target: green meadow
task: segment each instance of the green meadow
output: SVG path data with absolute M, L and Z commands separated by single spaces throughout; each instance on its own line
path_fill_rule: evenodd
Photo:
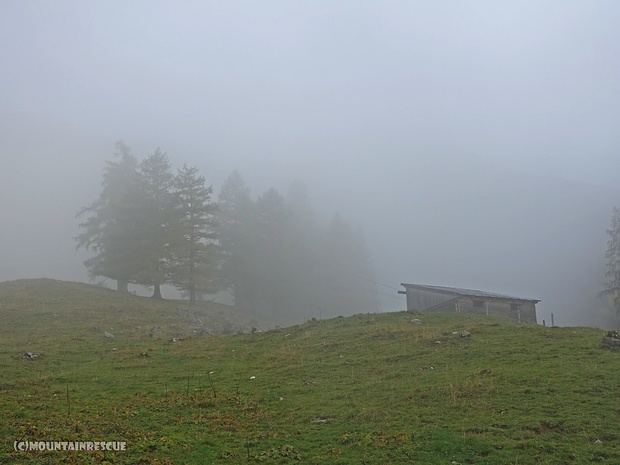
M 26 280 L 0 283 L 0 464 L 236 464 L 240 463 L 307 464 L 620 464 L 620 353 L 601 349 L 602 329 L 544 327 L 497 318 L 456 313 L 418 314 L 407 313 L 363 314 L 326 320 L 311 320 L 293 327 L 271 328 L 226 306 L 203 302 L 193 307 L 182 301 L 156 301 L 84 284 L 47 280 Z M 15 441 L 125 441 L 126 451 L 14 451 Z M 464 338 L 455 333 L 465 330 L 472 334 Z M 23 356 L 28 352 L 39 355 L 33 359 Z

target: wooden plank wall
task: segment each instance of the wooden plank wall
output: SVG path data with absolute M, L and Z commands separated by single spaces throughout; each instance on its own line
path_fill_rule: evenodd
M 435 306 L 446 302 L 454 298 L 456 296 L 449 294 L 445 294 L 426 290 L 411 288 L 406 288 L 407 311 L 422 311 L 427 308 Z

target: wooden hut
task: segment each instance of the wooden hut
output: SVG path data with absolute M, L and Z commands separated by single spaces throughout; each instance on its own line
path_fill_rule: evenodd
M 479 314 L 505 316 L 519 321 L 536 323 L 536 304 L 541 300 L 515 297 L 483 291 L 439 286 L 401 283 L 405 290 L 398 293 L 406 295 L 407 311 L 427 311 L 444 312 L 449 311 Z

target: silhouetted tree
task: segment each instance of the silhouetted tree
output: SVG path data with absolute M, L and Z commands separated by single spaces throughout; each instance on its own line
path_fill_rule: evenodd
M 292 296 L 294 303 L 289 309 L 291 316 L 308 319 L 314 317 L 321 317 L 324 304 L 322 297 L 323 290 L 322 285 L 325 270 L 322 263 L 322 248 L 324 244 L 324 233 L 317 219 L 311 204 L 306 186 L 300 181 L 296 181 L 290 185 L 286 195 L 287 209 L 291 212 L 285 225 L 287 239 L 284 244 L 287 248 L 282 258 L 285 262 L 287 283 L 287 290 Z
M 215 225 L 216 205 L 211 201 L 212 187 L 205 187 L 205 177 L 198 175 L 198 169 L 194 167 L 190 168 L 184 165 L 177 175 L 174 181 L 179 221 L 175 226 L 175 237 L 173 251 L 173 262 L 171 270 L 171 282 L 178 288 L 188 293 L 190 302 L 195 302 L 197 293 L 213 293 L 217 291 L 217 284 L 218 264 Z
M 181 218 L 182 213 L 177 207 L 178 203 L 176 195 L 173 191 L 174 176 L 167 155 L 157 148 L 155 152 L 140 163 L 140 184 L 145 198 L 140 212 L 135 219 L 142 238 L 141 244 L 137 249 L 139 257 L 139 271 L 134 278 L 136 283 L 153 287 L 153 298 L 161 299 L 161 285 L 170 281 L 171 267 L 174 247 L 179 241 L 177 225 Z
M 252 294 L 255 290 L 255 280 L 252 274 L 250 264 L 253 249 L 252 245 L 253 203 L 250 197 L 250 190 L 246 185 L 239 172 L 235 170 L 225 181 L 218 197 L 217 223 L 222 262 L 220 279 L 224 288 L 228 289 L 233 296 L 236 307 L 246 311 L 251 311 Z
M 279 318 L 294 311 L 295 300 L 290 263 L 291 240 L 290 229 L 291 212 L 283 196 L 272 188 L 259 197 L 255 204 L 255 227 L 253 237 L 253 260 L 249 263 L 258 291 L 254 297 L 254 304 L 261 313 L 266 314 L 274 318 Z
M 77 217 L 91 215 L 79 225 L 82 232 L 75 238 L 78 248 L 83 247 L 94 252 L 94 256 L 88 259 L 84 263 L 91 277 L 101 276 L 117 280 L 117 289 L 122 292 L 128 292 L 128 285 L 139 272 L 139 263 L 137 255 L 141 241 L 141 233 L 136 226 L 136 219 L 140 214 L 144 200 L 138 169 L 138 161 L 131 153 L 130 148 L 121 141 L 116 143 L 115 157 L 119 160 L 107 162 L 104 173 L 101 193 L 98 199 L 90 205 L 79 210 Z

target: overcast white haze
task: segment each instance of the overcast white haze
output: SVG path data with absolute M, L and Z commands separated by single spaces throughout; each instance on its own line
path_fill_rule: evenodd
M 36 277 L 88 281 L 83 252 L 76 252 L 73 238 L 78 232 L 77 210 L 97 198 L 105 161 L 112 159 L 115 141 L 123 139 L 141 159 L 160 147 L 176 167 L 195 164 L 217 192 L 230 171 L 238 168 L 255 196 L 272 186 L 284 193 L 292 180 L 303 179 L 319 216 L 326 219 L 338 211 L 350 223 L 363 227 L 368 251 L 374 262 L 383 311 L 405 309 L 404 297 L 395 294 L 403 282 L 472 288 L 539 299 L 539 323 L 554 313 L 556 325 L 616 326 L 608 305 L 596 297 L 604 280 L 606 235 L 613 205 L 620 205 L 620 1 L 607 1 L 217 1 L 20 1 L 0 1 L 0 281 Z

